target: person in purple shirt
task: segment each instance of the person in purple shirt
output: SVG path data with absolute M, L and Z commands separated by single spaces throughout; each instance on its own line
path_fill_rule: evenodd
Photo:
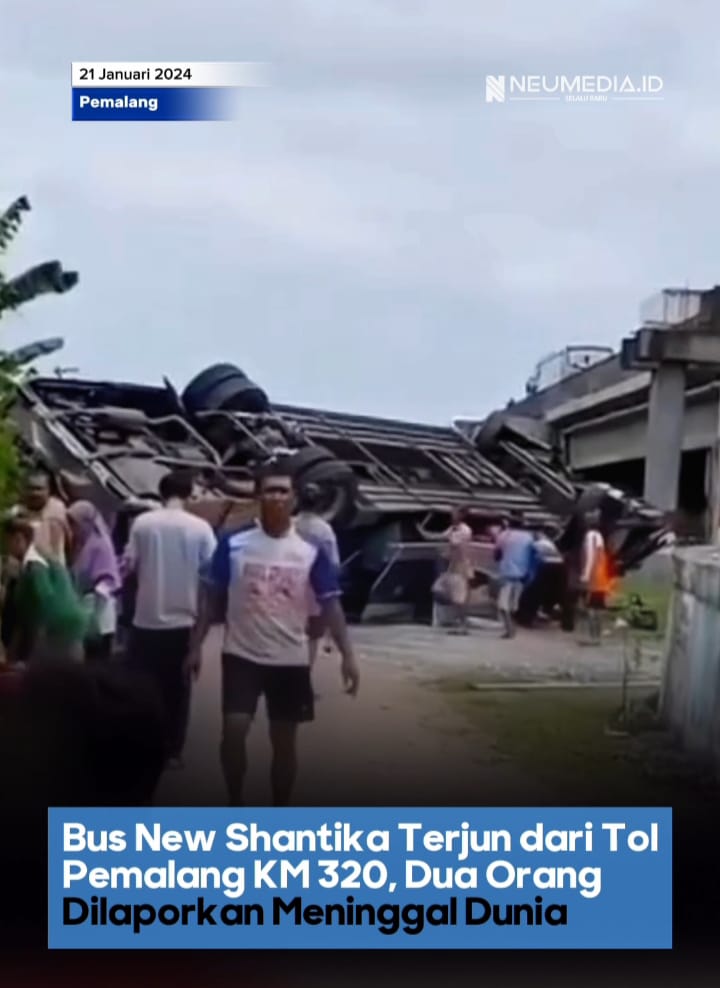
M 111 657 L 117 625 L 117 598 L 122 586 L 120 568 L 108 527 L 98 509 L 90 501 L 80 500 L 73 503 L 67 510 L 67 521 L 73 536 L 72 543 L 73 551 L 70 569 L 76 588 L 91 612 L 91 624 L 90 635 L 85 644 L 85 660 L 106 660 Z
M 195 676 L 199 675 L 203 642 L 219 608 L 224 612 L 224 640 L 222 660 L 222 700 L 223 724 L 221 759 L 230 805 L 243 805 L 243 786 L 246 769 L 246 739 L 261 696 L 265 697 L 272 749 L 271 781 L 274 805 L 288 804 L 297 770 L 296 739 L 298 724 L 314 720 L 314 697 L 311 683 L 307 635 L 308 620 L 315 600 L 320 605 L 326 624 L 341 654 L 341 673 L 347 693 L 357 695 L 359 674 L 340 601 L 339 570 L 322 546 L 310 544 L 296 532 L 292 518 L 295 497 L 290 471 L 279 462 L 266 466 L 258 476 L 256 489 L 260 510 L 259 522 L 221 539 L 205 576 L 198 621 L 192 639 L 187 668 Z

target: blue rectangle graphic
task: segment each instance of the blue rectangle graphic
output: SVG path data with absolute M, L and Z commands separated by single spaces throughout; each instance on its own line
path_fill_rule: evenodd
M 230 89 L 216 88 L 126 88 L 72 88 L 72 120 L 80 121 L 221 121 L 234 119 L 236 92 Z
M 229 809 L 225 808 L 53 809 L 49 811 L 49 947 L 79 949 L 398 949 L 668 949 L 672 947 L 672 810 L 667 808 L 357 808 Z

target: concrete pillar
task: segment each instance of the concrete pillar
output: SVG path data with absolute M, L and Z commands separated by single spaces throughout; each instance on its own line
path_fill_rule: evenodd
M 718 502 L 717 492 L 718 488 L 718 460 L 714 446 L 707 449 L 705 456 L 705 474 L 704 489 L 708 506 L 705 519 L 705 540 L 712 543 L 715 538 L 715 533 L 717 526 L 716 511 L 715 507 Z
M 654 507 L 669 512 L 676 511 L 682 450 L 685 398 L 685 368 L 678 364 L 662 364 L 654 371 L 650 391 L 644 497 Z
M 706 494 L 708 501 L 708 510 L 707 541 L 716 544 L 720 543 L 720 392 L 715 392 L 716 410 L 716 432 L 713 443 L 708 450 L 706 456 Z

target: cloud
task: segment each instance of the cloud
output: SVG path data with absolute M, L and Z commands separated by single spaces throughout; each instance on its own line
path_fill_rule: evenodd
M 200 8 L 186 0 L 149 0 L 139 3 L 5 0 L 0 48 L 0 85 L 14 96 L 0 108 L 1 193 L 9 200 L 26 191 L 35 207 L 7 262 L 15 269 L 52 255 L 81 270 L 81 285 L 71 296 L 40 300 L 2 328 L 12 341 L 62 333 L 68 341 L 64 358 L 88 374 L 157 381 L 166 373 L 180 385 L 212 359 L 237 360 L 280 400 L 437 421 L 491 410 L 518 392 L 542 353 L 571 342 L 615 344 L 634 325 L 640 301 L 667 284 L 714 284 L 714 198 L 720 147 L 715 120 L 713 79 L 720 15 L 709 1 L 697 0 L 693 20 L 671 0 L 542 5 L 528 0 L 482 7 L 473 0 L 342 0 L 210 1 Z M 272 63 L 273 86 L 243 94 L 239 120 L 226 124 L 73 124 L 69 119 L 69 63 L 73 60 L 262 60 Z M 659 73 L 665 81 L 665 100 L 652 104 L 485 104 L 486 73 Z

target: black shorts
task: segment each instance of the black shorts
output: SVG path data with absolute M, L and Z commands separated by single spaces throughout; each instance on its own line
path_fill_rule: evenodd
M 588 594 L 587 603 L 588 608 L 592 610 L 604 610 L 606 606 L 606 597 L 604 593 L 598 592 L 592 592 Z
M 189 650 L 192 628 L 145 629 L 133 627 L 130 642 L 129 657 L 131 664 L 143 671 L 174 673 L 180 673 Z
M 245 714 L 251 716 L 255 714 L 260 696 L 264 694 L 269 721 L 302 723 L 314 720 L 314 697 L 309 666 L 273 666 L 256 663 L 245 658 L 225 653 L 222 657 L 222 714 Z

